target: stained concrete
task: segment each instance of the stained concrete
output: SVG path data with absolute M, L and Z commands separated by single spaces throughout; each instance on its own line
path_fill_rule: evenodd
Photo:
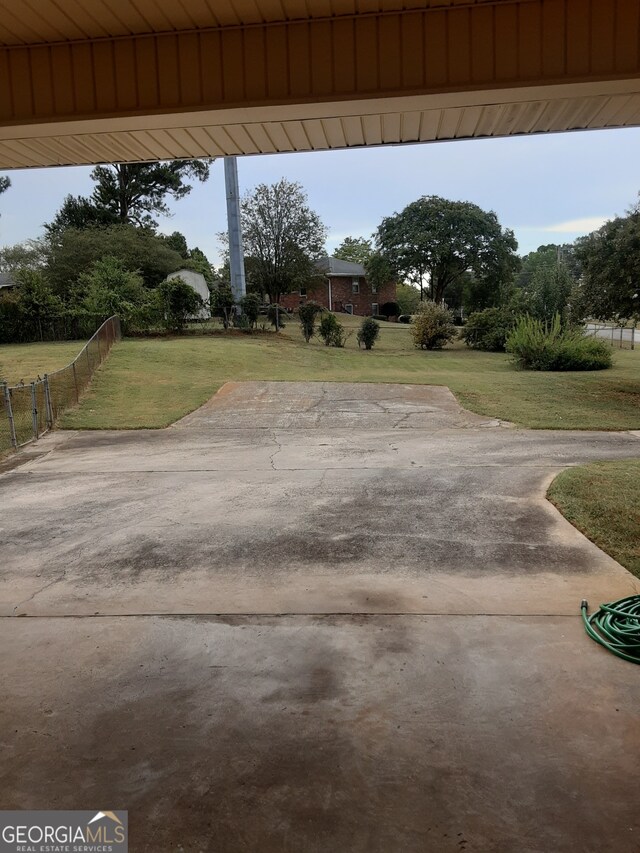
M 480 851 L 484 853 L 640 850 L 640 827 L 634 791 L 640 781 L 637 678 L 634 667 L 609 655 L 585 637 L 577 614 L 581 597 L 596 603 L 640 591 L 638 581 L 571 527 L 543 497 L 557 471 L 589 460 L 640 457 L 638 438 L 630 434 L 526 431 L 464 411 L 445 388 L 317 383 L 229 383 L 211 402 L 166 431 L 54 433 L 22 455 L 22 463 L 1 475 L 0 646 L 3 650 L 3 695 L 0 705 L 0 800 L 5 808 L 129 808 L 133 851 Z

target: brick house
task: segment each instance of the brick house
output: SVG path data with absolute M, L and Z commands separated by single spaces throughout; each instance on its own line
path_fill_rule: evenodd
M 335 312 L 344 312 L 362 316 L 378 314 L 380 306 L 386 302 L 396 301 L 396 283 L 389 283 L 377 288 L 367 280 L 364 267 L 360 264 L 329 257 L 322 257 L 317 263 L 318 275 L 303 289 L 282 296 L 279 303 L 289 310 L 295 310 L 307 301 L 314 301 Z

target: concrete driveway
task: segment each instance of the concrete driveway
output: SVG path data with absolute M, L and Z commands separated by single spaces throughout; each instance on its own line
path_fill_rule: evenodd
M 4 808 L 127 808 L 133 851 L 386 851 L 483 852 L 640 851 L 638 677 L 635 667 L 611 656 L 584 637 L 578 613 L 583 596 L 595 604 L 640 591 L 640 583 L 570 526 L 543 497 L 548 483 L 562 468 L 590 460 L 638 457 L 640 442 L 632 434 L 524 431 L 464 411 L 444 387 L 261 382 L 226 385 L 209 403 L 166 431 L 54 433 L 21 455 L 24 462 L 0 475 L 1 531 L 0 595 L 2 666 L 0 798 Z

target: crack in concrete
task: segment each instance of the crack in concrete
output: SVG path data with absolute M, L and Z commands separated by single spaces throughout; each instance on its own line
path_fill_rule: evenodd
M 35 599 L 39 595 L 49 588 L 65 579 L 67 572 L 66 568 L 60 576 L 47 583 L 41 588 L 37 590 L 29 597 L 17 603 L 13 609 L 13 617 L 17 615 L 16 611 L 21 607 L 24 606 Z
M 281 469 L 276 468 L 275 463 L 275 456 L 282 451 L 283 447 L 276 435 L 276 431 L 272 429 L 271 433 L 273 440 L 276 445 L 277 449 L 270 454 L 269 459 L 270 464 L 273 471 L 277 471 Z

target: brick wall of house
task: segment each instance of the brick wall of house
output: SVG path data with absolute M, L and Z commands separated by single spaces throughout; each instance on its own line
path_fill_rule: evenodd
M 365 277 L 359 277 L 357 281 L 358 287 L 354 288 L 355 277 L 331 276 L 332 307 L 335 313 L 345 311 L 345 306 L 353 305 L 353 314 L 363 316 L 379 313 L 379 307 L 384 303 L 390 301 L 396 301 L 396 285 L 392 283 L 386 284 L 378 288 L 376 292 L 372 292 L 372 288 Z M 280 302 L 286 309 L 295 310 L 307 301 L 314 301 L 326 308 L 329 308 L 328 295 L 328 283 L 326 279 L 320 282 L 308 287 L 303 295 L 296 291 L 281 297 Z

